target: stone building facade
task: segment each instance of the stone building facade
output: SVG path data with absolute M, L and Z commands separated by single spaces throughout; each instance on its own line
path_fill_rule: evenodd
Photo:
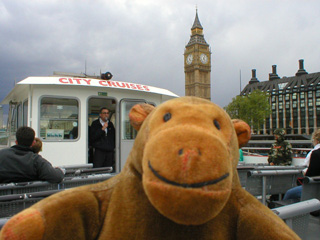
M 256 76 L 256 70 L 252 69 L 252 78 L 242 91 L 240 95 L 246 95 L 257 89 L 269 93 L 269 99 L 272 113 L 266 119 L 262 127 L 260 134 L 271 134 L 277 128 L 284 128 L 287 134 L 301 134 L 310 135 L 316 128 L 320 128 L 320 72 L 314 73 L 308 73 L 304 68 L 304 59 L 299 59 L 299 68 L 295 75 L 290 77 L 284 77 L 280 78 L 277 73 L 276 65 L 272 65 L 272 73 L 269 74 L 269 80 L 265 81 L 259 81 Z

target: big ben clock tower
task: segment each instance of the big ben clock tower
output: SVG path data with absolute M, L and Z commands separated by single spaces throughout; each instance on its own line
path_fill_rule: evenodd
M 197 10 L 195 18 L 193 25 L 191 29 L 191 36 L 189 41 L 185 48 L 184 55 L 185 89 L 185 96 L 195 96 L 203 98 L 211 101 L 211 82 L 210 78 L 211 66 L 211 53 L 209 48 L 209 44 L 205 41 L 203 33 L 203 28 L 199 20 Z

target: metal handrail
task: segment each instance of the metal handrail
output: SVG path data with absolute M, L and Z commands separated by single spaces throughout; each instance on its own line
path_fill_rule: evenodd
M 253 176 L 265 176 L 278 175 L 282 175 L 297 174 L 301 173 L 302 170 L 294 170 L 289 169 L 285 170 L 260 170 L 248 171 L 248 177 Z
M 308 200 L 291 204 L 285 206 L 272 209 L 270 209 L 282 219 L 286 219 L 296 217 L 294 216 L 306 214 L 311 212 L 316 211 L 320 209 L 320 201 L 317 199 L 312 199 Z

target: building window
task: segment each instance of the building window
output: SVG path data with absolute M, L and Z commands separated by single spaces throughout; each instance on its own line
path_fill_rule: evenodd
M 298 116 L 297 111 L 298 110 L 294 110 L 293 113 L 293 133 L 296 134 L 298 133 L 298 119 L 297 114 Z
M 284 101 L 283 100 L 283 95 L 279 95 L 278 100 L 280 102 Z
M 279 128 L 283 128 L 284 127 L 283 120 L 283 110 L 280 110 L 279 113 Z
M 279 102 L 279 109 L 283 109 L 283 103 L 281 102 Z
M 320 90 L 316 90 L 316 94 L 315 92 L 317 98 L 320 97 Z
M 305 92 L 301 92 L 300 95 L 300 99 L 305 99 Z
M 79 104 L 78 100 L 70 98 L 43 97 L 40 102 L 40 137 L 45 140 L 59 141 L 64 140 L 74 139 L 78 138 L 79 109 Z
M 266 127 L 267 133 L 270 133 L 269 128 L 270 130 L 270 118 L 266 118 Z
M 316 106 L 320 106 L 320 98 L 317 98 L 316 101 Z
M 301 118 L 301 128 L 304 129 L 306 128 L 306 123 L 305 118 Z
M 287 94 L 286 93 L 285 98 L 286 101 L 290 100 L 290 96 L 291 95 Z
M 310 109 L 309 107 L 308 114 L 309 118 L 312 117 L 313 117 L 313 109 L 312 108 Z
M 286 110 L 286 120 L 285 118 L 286 124 L 286 128 L 287 130 L 291 128 L 292 128 L 291 124 L 292 126 L 291 120 L 291 116 L 290 112 L 287 112 Z M 286 132 L 289 133 L 291 132 Z
M 286 109 L 290 109 L 290 102 L 286 102 Z
M 292 95 L 292 99 L 295 99 L 293 100 L 297 99 L 297 93 L 293 93 Z
M 309 128 L 313 128 L 314 126 L 314 122 L 313 118 L 309 118 Z
M 293 108 L 297 108 L 297 101 L 296 100 L 292 102 L 292 106 Z
M 317 122 L 317 127 L 320 128 L 320 107 L 318 107 L 316 108 Z
M 312 98 L 313 94 L 313 92 L 311 91 L 308 92 L 308 97 L 309 99 Z
M 301 127 L 302 134 L 303 133 L 307 132 L 306 131 L 306 115 L 305 108 L 301 108 L 300 111 Z
M 308 102 L 308 106 L 312 107 L 313 106 L 313 102 L 312 99 L 309 99 Z
M 305 102 L 306 101 L 302 100 L 300 102 L 300 107 L 305 107 Z
M 273 103 L 276 102 L 276 96 L 273 95 L 271 98 L 271 100 Z
M 276 108 L 276 103 L 272 103 L 272 110 L 275 110 Z

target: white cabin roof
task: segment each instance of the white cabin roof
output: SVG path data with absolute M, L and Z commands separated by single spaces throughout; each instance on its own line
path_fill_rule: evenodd
M 141 92 L 147 92 L 165 95 L 170 96 L 177 97 L 179 96 L 168 90 L 155 87 L 137 83 L 124 82 L 120 81 L 110 80 L 97 79 L 62 76 L 48 76 L 44 77 L 29 77 L 25 79 L 18 82 L 13 89 L 3 100 L 0 104 L 8 104 L 12 97 L 15 94 L 23 89 L 25 89 L 26 85 L 57 85 L 72 86 L 95 87 L 99 87 L 130 90 Z

